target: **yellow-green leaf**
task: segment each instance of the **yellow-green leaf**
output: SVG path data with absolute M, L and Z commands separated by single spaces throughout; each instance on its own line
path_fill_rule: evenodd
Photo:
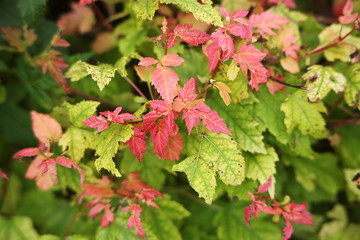
M 356 107 L 360 110 L 360 103 L 359 105 L 360 99 L 360 65 L 358 62 L 357 64 L 351 65 L 345 72 L 345 76 L 347 77 L 347 81 L 346 88 L 344 94 L 344 98 L 346 102 L 349 106 Z
M 137 17 L 139 18 L 152 20 L 156 10 L 158 9 L 158 0 L 137 0 L 134 6 L 134 10 L 136 14 Z

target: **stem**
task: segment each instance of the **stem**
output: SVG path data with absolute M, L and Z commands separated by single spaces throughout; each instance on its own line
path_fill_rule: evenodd
M 77 217 L 78 217 L 79 206 L 77 203 L 76 212 L 75 211 L 74 216 L 69 225 L 67 228 L 67 229 L 64 235 L 63 239 L 67 239 L 66 238 L 70 233 L 73 226 L 75 222 Z
M 271 80 L 284 85 L 287 86 L 300 89 L 304 90 L 308 90 L 308 88 L 307 88 L 302 85 L 300 86 L 291 84 L 284 82 L 281 81 L 273 77 L 270 77 Z
M 335 40 L 336 41 L 331 44 L 326 46 L 318 49 L 315 48 L 314 50 L 307 54 L 307 55 L 312 56 L 324 51 L 334 46 L 335 46 L 345 39 L 350 35 L 356 30 L 356 27 L 353 28 L 353 29 L 344 36 L 342 37 L 339 36 L 339 39 Z
M 150 95 L 152 100 L 154 100 L 154 96 L 151 88 L 150 82 L 147 81 L 147 84 Z
M 124 77 L 131 85 L 138 93 L 139 94 L 144 98 L 147 100 L 148 100 L 147 98 L 142 92 L 131 80 L 131 79 L 126 76 Z
M 71 94 L 75 94 L 75 95 L 79 96 L 88 100 L 97 101 L 101 103 L 102 105 L 107 107 L 108 108 L 113 109 L 117 107 L 100 99 L 92 96 L 90 96 L 84 93 L 72 88 L 70 88 Z
M 107 21 L 104 15 L 96 4 L 93 4 L 91 5 L 96 14 L 99 18 L 100 22 L 102 23 L 104 27 L 108 29 L 108 30 L 112 32 L 114 31 L 114 27 Z

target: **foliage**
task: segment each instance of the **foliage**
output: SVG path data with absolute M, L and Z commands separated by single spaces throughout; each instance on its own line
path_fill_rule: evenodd
M 319 16 L 311 1 L 278 0 L 221 0 L 80 0 L 71 4 L 67 1 L 44 1 L 5 0 L 0 3 L 0 142 L 3 146 L 0 151 L 0 239 L 160 239 L 359 239 L 360 164 L 359 149 L 360 89 L 359 40 L 360 4 L 350 0 L 335 1 L 333 5 L 334 15 L 326 18 Z

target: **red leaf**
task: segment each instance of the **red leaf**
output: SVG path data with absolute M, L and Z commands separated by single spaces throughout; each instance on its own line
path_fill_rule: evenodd
M 110 222 L 113 223 L 114 221 L 114 214 L 110 209 L 111 204 L 110 206 L 110 204 L 106 204 L 105 208 L 105 212 L 101 219 L 101 227 L 103 228 L 108 227 Z
M 57 158 L 56 156 L 56 163 L 61 165 L 67 168 L 73 168 L 77 169 L 80 175 L 80 184 L 82 184 L 83 183 L 85 178 L 84 174 L 82 170 L 75 162 L 68 158 L 62 156 L 58 156 Z
M 146 58 L 141 59 L 139 63 L 138 64 L 138 65 L 147 67 L 155 64 L 159 62 L 158 60 L 150 57 L 146 57 Z
M 156 127 L 156 123 L 158 119 L 159 119 L 162 114 L 158 112 L 154 111 L 152 111 L 148 113 L 143 117 L 143 128 L 145 132 L 145 133 L 149 131 L 155 127 Z
M 42 114 L 35 111 L 31 111 L 32 127 L 35 136 L 41 143 L 45 143 L 48 139 L 52 141 L 52 142 L 56 142 L 61 138 L 62 134 L 62 130 L 60 124 L 53 118 L 48 115 Z
M 239 11 L 235 11 L 231 16 L 231 21 L 235 21 L 243 24 L 247 22 L 243 19 L 243 18 L 247 16 L 249 12 L 250 11 L 242 10 L 237 10 Z
M 94 205 L 90 210 L 88 215 L 91 217 L 95 217 L 96 216 L 104 209 L 105 205 L 101 203 L 96 204 L 95 203 L 95 207 Z M 86 209 L 91 203 L 91 202 L 85 206 L 84 209 Z M 98 201 L 98 199 L 94 199 L 96 200 Z
M 167 159 L 171 161 L 179 160 L 180 154 L 183 148 L 183 141 L 180 133 L 176 133 L 175 135 L 170 135 L 169 138 L 164 154 L 162 157 L 163 159 Z
M 168 38 L 167 47 L 168 49 L 173 47 L 178 41 L 178 39 L 176 39 L 176 35 L 172 32 L 168 34 Z
M 27 148 L 23 149 L 15 153 L 12 158 L 18 159 L 21 163 L 23 157 L 30 157 L 35 156 L 40 153 L 40 149 L 38 148 Z
M 133 115 L 128 113 L 125 113 L 118 115 L 121 111 L 122 109 L 121 107 L 117 107 L 113 112 L 109 111 L 100 112 L 100 114 L 106 117 L 108 121 L 118 123 L 123 124 L 126 122 L 123 120 L 128 120 L 135 119 L 137 118 Z
M 250 42 L 251 42 L 252 35 L 252 31 L 251 26 L 247 25 L 244 25 L 237 23 L 233 24 L 231 24 L 227 26 L 226 25 L 226 30 L 230 33 L 235 36 L 238 36 L 243 39 L 247 39 L 249 43 Z
M 239 47 L 238 53 L 233 55 L 233 59 L 238 63 L 239 63 L 241 69 L 245 74 L 246 78 L 247 77 L 247 73 L 249 68 L 251 75 L 251 80 L 249 83 L 253 89 L 258 90 L 258 84 L 261 83 L 267 82 L 267 71 L 263 66 L 260 61 L 266 56 L 266 54 L 257 49 L 252 45 L 248 45 L 244 44 Z
M 212 110 L 205 104 L 200 102 L 197 107 L 198 107 L 199 114 L 201 119 L 202 119 L 206 126 L 208 130 L 219 133 L 221 132 L 224 133 L 231 135 L 232 135 L 228 128 L 226 126 L 222 119 L 218 116 L 217 112 L 216 112 Z
M 152 83 L 160 94 L 160 96 L 167 102 L 171 104 L 174 98 L 177 83 L 179 80 L 179 78 L 175 71 L 167 67 L 164 67 L 160 65 L 157 65 L 156 70 L 155 70 L 153 75 L 152 76 Z
M 193 93 L 196 89 L 196 85 L 195 80 L 194 78 L 190 78 L 188 82 L 184 84 L 183 88 L 184 89 L 176 91 L 178 92 L 178 98 L 179 100 L 184 102 L 187 104 L 189 104 L 194 101 L 197 97 L 197 95 Z
M 45 73 L 49 71 L 52 76 L 59 85 L 63 88 L 65 92 L 69 94 L 71 91 L 64 76 L 63 77 L 62 69 L 65 69 L 69 66 L 65 63 L 64 59 L 57 57 L 57 56 L 62 54 L 59 52 L 54 50 L 50 50 L 48 54 L 45 55 L 41 58 L 36 61 L 37 64 L 42 68 L 42 72 Z
M 218 65 L 220 60 L 219 61 L 220 55 L 219 50 L 220 48 L 217 42 L 218 41 L 213 41 L 215 42 L 210 43 L 205 49 L 207 53 L 207 57 L 209 62 L 209 72 L 211 72 L 216 69 L 217 65 Z
M 187 43 L 193 45 L 193 46 L 197 46 L 204 43 L 210 39 L 210 37 L 207 33 L 195 30 L 189 30 L 187 31 L 181 31 L 177 33 L 178 37 L 179 35 L 181 39 Z
M 174 30 L 174 33 L 177 35 L 180 31 L 184 31 L 189 30 L 193 27 L 191 24 L 180 24 L 176 26 Z
M 151 141 L 152 141 L 154 145 L 153 150 L 154 153 L 160 156 L 163 156 L 165 152 L 169 138 L 169 129 L 165 121 L 166 120 L 161 120 L 159 121 L 158 121 L 155 128 L 151 129 L 150 128 Z
M 140 205 L 134 204 L 129 207 L 131 212 L 131 216 L 129 219 L 127 227 L 130 229 L 132 229 L 135 225 L 137 237 L 138 236 L 142 238 L 145 238 L 146 236 L 142 227 L 142 223 L 140 217 L 140 216 L 142 212 Z M 124 211 L 127 211 L 128 209 L 129 208 L 125 208 Z
M 257 28 L 257 30 L 262 36 L 266 36 L 264 35 L 267 34 L 271 36 L 277 35 L 273 32 L 274 28 L 276 30 L 280 30 L 282 26 L 287 25 L 290 21 L 286 18 L 273 13 L 272 12 L 268 10 L 260 14 L 260 15 L 256 14 L 252 14 L 249 19 L 249 24 L 253 26 L 251 27 Z
M 263 193 L 267 192 L 270 186 L 271 186 L 272 180 L 270 176 L 269 179 L 265 184 L 259 186 L 257 192 L 259 193 Z
M 218 44 L 222 50 L 225 54 L 222 60 L 225 61 L 229 59 L 235 52 L 235 50 L 233 40 L 226 32 L 227 31 L 223 28 L 218 28 L 211 34 L 211 38 L 215 40 Z
M 163 56 L 161 60 L 161 64 L 164 66 L 180 66 L 184 61 L 184 59 L 183 59 L 176 54 L 172 53 L 169 53 L 164 56 Z
M 128 144 L 131 151 L 136 157 L 139 161 L 140 162 L 142 161 L 143 155 L 146 151 L 147 150 L 146 146 L 145 133 L 140 127 L 136 126 L 134 128 L 134 134 L 128 141 L 123 144 L 127 145 Z
M 290 224 L 292 223 L 286 222 L 286 225 L 283 230 L 284 235 L 282 240 L 286 240 L 290 239 L 293 232 L 293 226 Z
M 1 167 L 0 169 L 0 177 L 1 177 L 8 180 L 8 178 L 7 174 L 2 172 Z
M 183 114 L 183 118 L 181 119 L 185 119 L 185 123 L 187 127 L 189 136 L 190 136 L 192 129 L 198 125 L 199 125 L 200 114 L 199 114 L 198 110 L 194 108 L 189 108 L 191 109 L 185 109 Z
M 99 133 L 104 130 L 108 128 L 109 124 L 109 122 L 102 116 L 91 116 L 91 117 L 83 122 L 83 123 L 85 126 L 93 128 L 97 128 Z
M 298 223 L 308 225 L 314 225 L 311 215 L 307 210 L 306 212 L 307 206 L 305 203 L 299 204 L 295 204 L 293 200 L 291 203 L 287 204 L 284 208 L 284 209 L 288 210 L 283 212 L 284 219 L 293 223 Z
M 39 189 L 46 190 L 50 189 L 53 185 L 58 183 L 57 178 L 57 173 L 55 164 L 54 160 L 45 158 L 44 156 L 40 155 L 39 154 L 32 162 L 29 166 L 25 175 L 26 178 L 35 179 L 36 181 L 36 185 L 37 185 Z
M 84 5 L 91 4 L 92 2 L 99 1 L 97 0 L 79 0 L 79 7 L 86 6 Z
M 52 46 L 53 45 L 55 47 L 69 47 L 70 45 L 70 43 L 63 39 L 61 39 L 60 35 L 55 35 L 53 42 Z
M 354 8 L 352 0 L 347 0 L 347 1 L 344 7 L 342 13 L 343 11 L 343 16 L 340 16 L 339 18 L 339 22 L 343 24 L 349 24 L 355 21 L 358 16 L 358 13 L 351 14 Z
M 221 7 L 220 6 L 220 10 L 222 14 L 225 18 L 229 18 L 230 21 L 230 15 L 225 8 Z

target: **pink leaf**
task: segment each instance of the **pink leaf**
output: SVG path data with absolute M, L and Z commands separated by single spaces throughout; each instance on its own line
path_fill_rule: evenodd
M 166 102 L 171 103 L 172 103 L 175 95 L 176 86 L 179 79 L 178 75 L 172 69 L 158 65 L 157 65 L 156 69 L 153 74 L 152 77 L 152 83 L 160 94 L 160 95 Z
M 225 29 L 223 28 L 218 28 L 211 34 L 211 38 L 215 40 L 218 44 L 222 50 L 225 54 L 222 60 L 225 61 L 229 59 L 234 54 L 235 50 L 233 39 L 227 34 Z
M 190 24 L 180 24 L 176 26 L 174 30 L 174 32 L 177 36 L 178 32 L 183 31 L 190 30 L 193 26 Z
M 110 209 L 110 204 L 106 204 L 105 208 L 105 212 L 101 219 L 101 227 L 104 228 L 109 226 L 109 223 L 113 223 L 114 221 L 114 214 Z
M 293 227 L 290 222 L 286 222 L 286 226 L 284 227 L 283 232 L 284 233 L 283 236 L 282 240 L 286 240 L 290 239 L 293 232 Z
M 193 46 L 197 46 L 204 43 L 210 39 L 210 37 L 207 33 L 195 30 L 189 30 L 187 31 L 181 31 L 177 33 L 178 37 L 179 35 L 181 39 L 187 43 L 193 45 Z
M 40 149 L 38 148 L 27 148 L 23 149 L 15 153 L 12 158 L 18 159 L 21 163 L 23 157 L 30 157 L 35 156 L 40 153 Z
M 164 56 L 163 56 L 161 60 L 161 64 L 164 66 L 180 66 L 184 61 L 184 59 L 183 59 L 176 54 L 172 53 L 169 53 Z
M 219 63 L 220 54 L 219 51 L 220 48 L 216 41 L 215 41 L 211 43 L 206 47 L 208 62 L 209 60 L 209 72 L 212 72 L 216 68 Z
M 6 173 L 2 172 L 1 167 L 0 169 L 0 177 L 1 177 L 8 180 L 8 177 Z
M 212 110 L 206 105 L 203 103 L 199 103 L 198 105 L 198 109 L 200 117 L 203 121 L 208 129 L 211 131 L 219 133 L 221 132 L 224 133 L 231 135 L 232 135 L 228 128 L 226 126 L 222 119 L 218 116 L 217 112 Z
M 226 25 L 226 30 L 230 33 L 235 36 L 238 36 L 243 39 L 247 39 L 249 43 L 250 41 L 251 43 L 252 34 L 252 30 L 251 26 L 247 25 L 244 25 L 236 23 L 237 24 L 231 24 L 227 26 Z
M 162 157 L 163 159 L 167 159 L 171 161 L 179 160 L 180 154 L 183 148 L 183 141 L 180 133 L 176 133 L 175 135 L 170 135 L 169 138 L 165 151 Z
M 358 16 L 358 13 L 351 14 L 354 8 L 352 0 L 347 0 L 346 4 L 345 4 L 342 13 L 343 11 L 343 16 L 340 16 L 339 18 L 339 22 L 343 24 L 349 24 L 355 21 Z
M 277 4 L 281 2 L 284 2 L 285 6 L 289 7 L 290 8 L 296 8 L 296 5 L 294 1 L 292 0 L 269 0 L 269 3 Z
M 199 123 L 200 116 L 199 111 L 195 108 L 191 108 L 189 109 L 185 109 L 183 115 L 183 119 L 185 119 L 185 123 L 187 127 L 189 136 L 190 136 L 192 129 L 198 125 L 199 125 L 200 121 Z
M 269 177 L 269 180 L 264 184 L 259 186 L 257 192 L 259 193 L 263 193 L 267 192 L 271 185 L 272 181 L 271 177 Z
M 140 162 L 142 161 L 143 155 L 146 151 L 147 150 L 146 146 L 145 133 L 141 129 L 139 126 L 135 126 L 134 129 L 134 134 L 128 141 L 123 144 L 127 145 L 128 144 L 131 151 L 136 157 L 139 161 Z
M 85 178 L 84 174 L 82 170 L 75 162 L 68 158 L 62 156 L 58 156 L 57 158 L 56 156 L 56 163 L 61 165 L 67 168 L 73 168 L 77 169 L 80 175 L 80 183 L 81 185 L 84 181 L 84 177 Z
M 178 39 L 176 39 L 176 35 L 172 32 L 168 34 L 168 38 L 167 47 L 168 49 L 173 47 L 178 41 Z
M 145 133 L 156 127 L 156 123 L 159 118 L 163 114 L 155 111 L 152 111 L 148 113 L 143 117 L 143 128 L 145 132 Z
M 52 159 L 47 159 L 43 156 L 39 154 L 32 162 L 29 166 L 25 175 L 26 178 L 35 179 L 36 181 L 36 185 L 37 185 L 39 189 L 46 190 L 50 189 L 53 185 L 58 183 L 57 177 L 57 173 L 55 163 Z
M 61 138 L 62 134 L 62 130 L 60 124 L 53 118 L 48 115 L 42 114 L 35 111 L 31 111 L 32 127 L 34 133 L 36 138 L 42 143 L 46 143 L 48 139 L 52 141 L 52 142 L 56 142 Z
M 131 217 L 129 219 L 127 227 L 130 229 L 132 229 L 135 225 L 137 237 L 138 236 L 142 238 L 145 238 L 146 236 L 142 227 L 142 223 L 140 217 L 140 216 L 142 212 L 140 205 L 134 204 L 130 206 L 131 213 Z
M 118 115 L 121 111 L 122 109 L 121 107 L 117 107 L 114 111 L 115 112 L 108 111 L 100 112 L 100 114 L 108 118 L 107 119 L 107 120 L 112 122 L 124 124 L 126 122 L 123 120 L 128 120 L 135 119 L 137 118 L 133 115 L 128 113 L 125 113 Z
M 268 10 L 260 14 L 260 15 L 256 14 L 252 14 L 249 19 L 249 23 L 253 28 L 257 28 L 257 30 L 262 36 L 266 36 L 264 35 L 267 34 L 271 36 L 275 36 L 276 34 L 272 31 L 275 30 L 280 30 L 282 26 L 286 25 L 290 22 L 288 19 L 273 13 L 272 12 Z
M 296 204 L 293 202 L 292 202 L 283 207 L 288 211 L 284 211 L 283 214 L 285 220 L 294 223 L 298 223 L 308 225 L 314 225 L 311 215 L 307 210 L 306 212 L 307 206 L 305 203 L 300 204 Z
M 97 0 L 79 0 L 79 7 L 86 6 L 84 5 L 91 4 L 92 2 L 99 1 Z
M 91 116 L 91 117 L 83 122 L 84 125 L 88 127 L 95 128 L 97 128 L 99 133 L 108 128 L 109 124 L 109 122 L 102 116 Z
M 244 23 L 245 20 L 243 18 L 247 16 L 249 12 L 250 11 L 242 10 L 237 10 L 239 11 L 235 11 L 231 16 L 231 21 L 235 21 L 240 23 Z
M 197 98 L 197 95 L 193 93 L 196 89 L 195 79 L 194 78 L 190 78 L 188 82 L 184 84 L 183 88 L 184 89 L 176 91 L 178 92 L 178 98 L 179 100 L 187 103 L 191 103 L 193 101 Z
M 158 156 L 163 156 L 165 152 L 169 138 L 169 129 L 165 121 L 166 120 L 160 120 L 156 125 L 156 127 L 150 130 L 151 140 L 153 142 L 154 146 L 153 150 L 155 154 L 160 155 Z
M 150 57 L 145 57 L 147 58 L 144 58 L 141 60 L 140 61 L 138 64 L 138 65 L 147 67 L 155 64 L 159 62 L 159 61 L 155 59 Z
M 222 14 L 225 18 L 230 18 L 230 15 L 225 8 L 221 7 L 220 6 L 220 10 Z
M 98 215 L 104 208 L 105 206 L 103 205 L 105 204 L 99 203 L 97 204 L 91 208 L 90 212 L 89 210 L 89 215 L 90 217 L 94 217 Z
M 70 45 L 70 43 L 65 40 L 60 38 L 60 35 L 56 35 L 55 38 L 55 40 L 53 42 L 53 46 L 56 47 L 69 47 Z

